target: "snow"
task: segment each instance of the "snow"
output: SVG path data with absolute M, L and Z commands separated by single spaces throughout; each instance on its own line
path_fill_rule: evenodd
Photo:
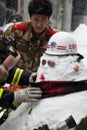
M 66 57 L 67 56 L 63 57 L 65 56 L 59 57 L 61 56 L 57 57 L 59 56 L 52 56 L 46 54 L 46 53 L 41 57 L 40 61 L 40 65 L 37 72 L 37 77 L 36 82 L 40 82 L 45 80 L 46 81 L 78 81 L 87 79 L 87 67 L 82 63 L 84 62 L 76 62 L 78 57 L 79 56 L 72 56 L 70 55 Z M 55 63 L 55 66 L 54 67 L 50 67 L 48 63 L 49 62 L 51 63 L 49 64 L 54 63 Z M 42 65 L 42 61 L 46 61 L 46 64 Z M 78 67 L 78 71 L 77 73 L 76 67 Z M 68 71 L 65 71 L 66 70 Z
M 17 109 L 11 113 L 10 114 L 8 118 L 3 125 L 0 126 L 0 130 L 32 130 L 35 128 L 37 128 L 43 124 L 47 124 L 46 123 L 50 126 L 50 128 L 56 123 L 58 123 L 65 120 L 65 119 L 71 115 L 73 116 L 77 124 L 79 123 L 81 119 L 87 115 L 87 92 L 85 89 L 85 91 L 68 94 L 63 96 L 59 96 L 50 98 L 43 99 L 41 100 L 36 104 L 26 103 L 22 103 L 18 109 Z M 72 33 L 72 34 L 76 41 L 78 46 L 78 52 L 79 52 L 85 56 L 83 57 L 85 57 L 83 61 L 86 66 L 87 62 L 87 52 L 86 54 L 87 48 L 87 26 L 83 24 L 80 24 L 77 29 L 73 32 Z M 29 115 L 29 111 L 32 109 L 31 113 Z M 74 129 L 75 128 L 71 129 L 74 130 Z
M 83 54 L 84 58 L 85 57 L 83 61 L 85 62 L 83 63 L 87 63 L 87 51 L 86 53 L 87 49 L 87 35 L 86 37 L 87 31 L 87 26 L 84 24 L 80 24 L 73 33 L 72 33 L 77 43 L 78 47 L 78 52 L 82 54 Z

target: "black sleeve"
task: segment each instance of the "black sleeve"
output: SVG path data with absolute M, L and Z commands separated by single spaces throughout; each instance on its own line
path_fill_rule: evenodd
M 50 130 L 47 124 L 45 124 L 40 127 L 33 129 L 34 130 Z
M 23 71 L 22 75 L 18 84 L 19 85 L 23 86 L 24 84 L 25 86 L 29 85 L 29 78 L 31 74 L 30 72 Z M 6 83 L 11 83 L 13 79 L 15 72 L 17 68 L 18 67 L 16 67 L 12 68 L 9 72 L 9 75 L 7 79 Z
M 4 91 L 1 98 L 0 99 L 0 107 L 4 108 L 8 108 L 12 105 L 14 98 L 14 93 L 12 91 L 4 90 Z
M 87 130 L 87 115 L 86 117 L 82 118 L 78 125 L 76 126 L 75 130 Z
M 31 74 L 32 73 L 28 72 L 24 71 L 19 82 L 19 85 L 25 86 L 29 85 L 29 78 Z

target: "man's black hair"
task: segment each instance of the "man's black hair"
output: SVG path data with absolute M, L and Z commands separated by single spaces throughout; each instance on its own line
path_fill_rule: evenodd
M 52 5 L 51 0 L 31 0 L 29 3 L 28 8 L 28 12 L 30 16 L 30 17 L 34 14 L 44 15 L 50 17 L 52 13 Z

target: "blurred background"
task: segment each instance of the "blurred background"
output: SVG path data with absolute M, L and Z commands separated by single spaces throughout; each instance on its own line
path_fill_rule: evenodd
M 51 0 L 53 4 L 53 14 L 51 18 L 50 23 L 52 26 L 60 31 L 60 30 L 69 31 L 74 31 L 79 25 L 80 24 L 82 23 L 87 25 L 87 0 Z M 14 11 L 15 12 L 21 13 L 23 15 L 23 19 L 26 21 L 29 20 L 28 10 L 27 7 L 30 0 L 0 0 L 1 1 L 5 3 L 6 7 Z

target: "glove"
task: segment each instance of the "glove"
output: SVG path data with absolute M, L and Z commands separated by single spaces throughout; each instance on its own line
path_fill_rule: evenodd
M 14 102 L 12 103 L 19 102 L 19 103 L 26 102 L 36 102 L 40 100 L 38 99 L 40 99 L 42 95 L 42 90 L 41 92 L 40 88 L 34 87 L 27 87 L 29 88 L 22 89 L 15 92 L 14 93 Z
M 47 124 L 43 125 L 41 126 L 43 127 L 40 127 L 36 129 L 36 128 L 32 130 L 50 130 Z
M 6 81 L 8 76 L 8 71 L 5 67 L 4 65 L 0 65 L 0 84 Z

